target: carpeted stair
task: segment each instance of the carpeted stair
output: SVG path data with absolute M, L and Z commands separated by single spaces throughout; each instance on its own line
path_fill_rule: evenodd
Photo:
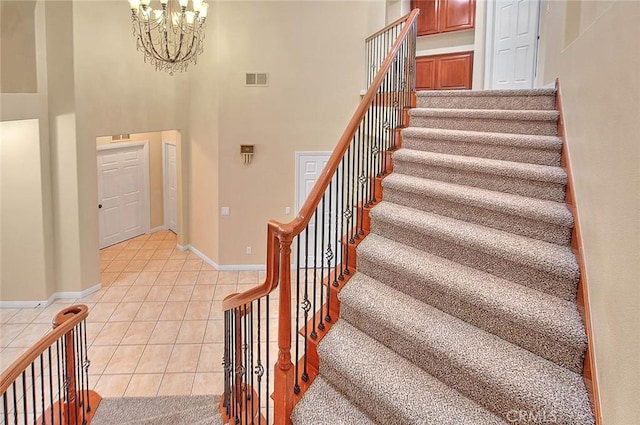
M 594 424 L 594 420 L 582 376 L 586 339 L 583 323 L 576 304 L 579 267 L 570 245 L 573 217 L 563 202 L 567 177 L 560 165 L 561 141 L 556 135 L 557 119 L 554 89 L 494 91 L 447 91 L 418 93 L 417 108 L 410 111 L 410 127 L 403 130 L 403 147 L 393 154 L 394 172 L 383 181 L 383 200 L 371 210 L 371 232 L 357 247 L 357 272 L 340 292 L 340 317 L 319 345 L 320 373 L 294 409 L 293 424 L 470 424 L 523 423 Z
M 91 423 L 93 425 L 223 425 L 219 409 L 219 396 L 161 396 L 159 397 L 136 397 L 106 398 L 102 400 Z

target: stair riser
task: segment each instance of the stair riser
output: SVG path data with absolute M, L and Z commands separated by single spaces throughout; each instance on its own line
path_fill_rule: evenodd
M 394 162 L 394 171 L 398 173 L 428 179 L 441 181 L 509 193 L 535 198 L 563 202 L 565 195 L 565 188 L 564 184 L 521 179 L 493 174 L 483 173 L 477 171 L 456 169 L 435 165 L 403 161 L 396 158 Z
M 500 109 L 523 110 L 551 110 L 555 109 L 555 96 L 417 96 L 417 108 L 438 108 L 461 109 Z
M 530 219 L 510 214 L 462 204 L 424 194 L 418 194 L 401 191 L 387 186 L 384 191 L 385 201 L 460 220 L 471 222 L 520 235 L 562 245 L 569 245 L 571 240 L 571 228 L 552 224 L 537 220 Z
M 445 353 L 439 352 L 432 347 L 425 346 L 424 342 L 412 340 L 396 329 L 387 329 L 383 323 L 374 317 L 343 304 L 342 319 L 352 324 L 357 323 L 357 328 L 379 342 L 389 347 L 447 385 L 494 413 L 508 420 L 511 411 L 535 411 L 541 408 L 533 402 L 521 399 L 507 388 L 502 388 L 499 382 L 494 382 L 482 375 L 472 370 L 467 370 L 463 364 L 459 364 Z M 561 418 L 558 423 L 570 424 L 575 423 L 574 418 Z M 510 423 L 533 424 L 538 421 L 519 421 Z
M 554 136 L 557 135 L 557 124 L 555 120 L 551 121 L 546 120 L 542 121 L 532 120 L 506 120 L 486 118 L 477 119 L 468 117 L 464 118 L 450 117 L 426 116 L 411 116 L 410 121 L 410 125 L 414 127 L 418 127 L 455 130 L 476 131 L 517 134 L 540 135 Z
M 494 275 L 561 298 L 570 301 L 575 301 L 577 289 L 577 278 L 572 279 L 556 275 L 483 252 L 474 248 L 458 245 L 450 241 L 433 237 L 425 233 L 418 233 L 407 228 L 373 218 L 372 223 L 372 233 L 391 239 L 424 251 Z
M 485 158 L 552 166 L 560 166 L 560 160 L 561 156 L 559 152 L 529 148 L 521 148 L 513 146 L 497 145 L 481 143 L 471 143 L 440 139 L 427 139 L 408 136 L 403 137 L 403 147 L 408 149 L 456 155 Z
M 348 394 L 349 401 L 366 413 L 378 423 L 383 424 L 404 424 L 408 423 L 401 418 L 393 406 L 387 406 L 375 399 L 375 395 L 367 393 L 365 388 L 355 384 L 344 377 L 341 373 L 331 366 L 330 362 L 321 361 L 320 372 L 321 376 L 344 394 Z M 377 401 L 372 404 L 372 400 Z
M 453 292 L 442 286 L 439 281 L 428 277 L 414 275 L 409 271 L 398 268 L 391 268 L 383 267 L 378 261 L 362 256 L 358 260 L 358 271 L 410 296 L 495 335 L 577 373 L 582 373 L 583 362 L 584 344 L 577 345 L 569 341 L 559 341 L 556 334 L 551 331 L 544 333 L 539 329 L 535 329 L 525 323 L 519 323 L 514 318 L 506 316 L 498 310 L 487 308 L 472 298 Z M 342 310 L 341 317 L 345 317 Z

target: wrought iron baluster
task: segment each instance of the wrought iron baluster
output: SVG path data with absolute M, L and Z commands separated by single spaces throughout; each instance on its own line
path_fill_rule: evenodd
M 270 340 L 269 336 L 270 330 L 269 322 L 268 318 L 265 322 L 266 334 L 266 342 L 267 340 L 266 349 L 266 366 L 271 369 L 269 344 Z M 270 424 L 270 415 L 269 402 L 267 399 L 266 408 L 266 424 Z M 269 394 L 270 389 L 269 382 L 269 374 L 267 371 L 266 376 L 266 394 Z M 266 305 L 265 303 L 266 311 L 266 317 L 269 318 L 269 294 L 266 297 Z
M 328 202 L 329 214 L 327 238 L 327 250 L 325 254 L 327 261 L 327 278 L 326 282 L 327 300 L 325 322 L 331 322 L 330 308 L 331 292 L 331 261 L 333 260 L 334 256 L 331 245 L 332 235 L 331 236 L 332 212 L 332 182 L 330 179 L 328 189 Z
M 312 294 L 313 300 L 312 328 L 311 336 L 313 339 L 317 339 L 316 324 L 316 316 L 317 308 L 316 304 L 317 284 L 317 275 L 318 271 L 317 266 L 318 251 L 317 253 L 318 246 L 318 242 L 317 238 L 318 232 L 318 209 L 317 206 L 313 214 L 314 226 L 314 236 L 313 251 L 314 249 L 313 258 L 313 290 Z
M 324 264 L 323 252 L 325 237 L 324 239 L 325 231 L 324 232 L 325 224 L 325 202 L 326 192 L 322 198 L 321 205 L 322 203 L 321 210 L 322 214 L 321 227 L 321 243 L 319 244 L 320 250 L 321 260 L 320 289 L 320 322 L 318 325 L 318 330 L 325 330 L 324 321 L 325 319 L 322 311 L 324 304 Z
M 297 336 L 297 332 L 299 328 L 299 316 L 301 304 L 300 301 L 300 270 L 301 272 L 300 253 L 301 248 L 300 239 L 299 235 L 296 239 L 296 305 L 295 328 L 296 335 L 295 342 L 295 349 L 294 370 L 294 393 L 297 394 L 300 392 L 300 387 L 298 381 L 299 365 L 298 367 L 299 351 L 299 339 Z M 305 271 L 306 274 L 306 268 Z
M 307 368 L 308 364 L 308 328 L 310 304 L 308 294 L 308 280 L 309 266 L 308 262 L 309 256 L 309 224 L 306 225 L 304 232 L 304 238 L 305 242 L 304 255 L 305 268 L 304 281 L 304 294 L 302 306 L 304 313 L 304 349 L 303 372 L 301 379 L 306 383 L 308 380 L 308 372 Z M 315 276 L 315 268 L 313 272 Z M 296 332 L 299 328 L 297 326 Z
M 58 390 L 58 407 L 59 423 L 62 424 L 62 412 L 63 408 L 62 404 L 64 395 L 63 394 L 62 389 L 64 385 L 63 382 L 64 378 L 61 374 L 61 360 L 62 362 L 61 355 L 60 344 L 61 338 L 56 341 L 56 355 L 57 373 L 58 380 L 57 378 Z

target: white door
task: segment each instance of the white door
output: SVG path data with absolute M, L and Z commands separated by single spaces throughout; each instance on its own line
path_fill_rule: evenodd
M 534 84 L 537 51 L 538 25 L 540 0 L 496 0 L 488 4 L 493 6 L 493 12 L 488 14 L 488 39 L 493 45 L 487 50 L 491 58 L 488 62 L 490 69 L 488 76 L 489 83 L 487 88 L 496 89 L 523 89 L 532 88 Z
M 165 216 L 164 220 L 166 228 L 177 234 L 177 166 L 176 145 L 168 142 L 163 142 L 164 150 L 163 154 L 164 164 L 164 169 L 163 173 L 164 181 L 164 212 Z
M 149 228 L 148 193 L 148 168 L 146 143 L 119 147 L 99 147 L 97 154 L 98 176 L 99 219 L 100 249 L 148 232 Z
M 336 191 L 336 187 L 341 184 L 341 178 L 339 182 L 335 175 L 330 186 L 325 193 L 324 214 L 322 208 L 322 201 L 318 207 L 317 217 L 312 217 L 308 226 L 308 232 L 303 232 L 299 239 L 301 246 L 301 265 L 304 266 L 305 251 L 307 255 L 308 268 L 316 267 L 327 266 L 326 253 L 330 249 L 333 254 L 334 258 L 331 262 L 332 266 L 341 262 L 340 236 L 336 244 L 336 226 L 341 226 L 343 214 L 339 214 L 336 220 L 335 210 L 342 211 L 342 199 L 336 199 L 336 193 L 341 194 L 340 190 Z M 330 156 L 331 152 L 296 152 L 297 162 L 297 177 L 296 212 L 300 210 L 321 174 Z M 292 256 L 297 257 L 296 250 Z M 318 244 L 314 244 L 317 239 Z M 331 188 L 331 194 L 328 193 Z

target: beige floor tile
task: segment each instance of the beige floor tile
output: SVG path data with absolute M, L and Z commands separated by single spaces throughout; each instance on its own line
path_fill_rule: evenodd
M 162 271 L 156 280 L 155 285 L 173 286 L 174 285 L 176 280 L 179 273 L 179 271 Z
M 218 284 L 214 293 L 214 300 L 222 300 L 229 295 L 237 292 L 237 285 L 235 284 Z
M 220 320 L 224 319 L 224 312 L 222 309 L 222 301 L 220 300 L 213 300 L 211 308 L 209 318 L 211 320 Z
M 151 241 L 161 241 L 165 239 L 166 233 L 162 231 L 151 233 L 148 240 Z
M 198 259 L 203 260 L 202 258 L 195 253 L 191 251 L 188 251 L 187 260 L 196 260 Z
M 193 343 L 202 344 L 207 325 L 207 321 L 202 320 L 200 321 L 185 321 L 183 322 L 177 337 L 176 343 Z
M 42 323 L 32 323 L 15 335 L 8 344 L 4 344 L 4 331 L 6 326 L 1 327 L 3 331 L 2 340 L 3 346 L 14 347 L 30 347 L 40 340 L 52 327 L 50 324 Z M 22 327 L 25 325 L 19 324 L 18 327 Z M 15 333 L 15 328 L 13 333 Z
M 217 373 L 211 372 L 209 373 L 197 373 L 196 372 L 192 389 L 192 395 L 220 395 L 224 390 L 224 373 Z
M 241 284 L 257 284 L 258 282 L 258 271 L 240 271 L 238 275 L 238 283 Z
M 130 374 L 134 372 L 145 348 L 145 345 L 122 345 L 117 347 L 117 348 L 106 367 L 103 374 Z
M 116 308 L 110 319 L 111 322 L 115 321 L 116 322 L 126 321 L 129 322 L 133 321 L 136 315 L 142 304 L 142 302 L 121 302 Z
M 152 287 L 150 286 L 132 286 L 127 292 L 123 300 L 125 302 L 136 302 L 145 300 Z
M 155 241 L 149 240 L 143 245 L 142 249 L 147 249 L 154 250 L 158 249 L 161 243 L 161 241 Z
M 117 303 L 107 302 L 101 302 L 96 304 L 91 308 L 90 308 L 87 320 L 95 322 L 107 322 L 113 312 L 117 306 Z
M 88 357 L 91 362 L 89 370 L 90 374 L 94 374 L 101 375 L 118 347 L 114 345 L 112 346 L 93 346 L 89 347 L 88 352 Z
M 139 276 L 139 272 L 123 272 L 113 281 L 112 286 L 132 286 Z
M 184 320 L 208 320 L 211 305 L 211 301 L 193 301 L 193 300 L 189 302 L 184 318 Z
M 141 373 L 164 373 L 170 358 L 174 346 L 170 344 L 165 345 L 148 345 L 146 346 L 135 371 L 136 374 Z
M 204 343 L 224 343 L 224 320 L 208 320 L 207 326 L 204 338 Z
M 128 245 L 125 248 L 125 249 L 130 250 L 139 250 L 143 247 L 144 243 L 144 241 L 138 240 L 132 240 L 134 241 L 130 241 Z
M 119 375 L 102 375 L 96 384 L 95 391 L 103 397 L 119 397 L 123 396 L 131 379 L 131 374 L 121 374 Z
M 191 301 L 209 301 L 213 300 L 215 289 L 215 285 L 204 285 L 196 284 L 191 296 Z
M 209 271 L 201 270 L 200 272 L 196 283 L 199 285 L 213 285 L 217 283 L 218 275 L 219 272 L 215 271 Z
M 171 292 L 172 288 L 171 286 L 153 286 L 149 292 L 147 296 L 146 301 L 163 301 L 161 302 L 167 301 L 168 297 Z
M 37 317 L 41 314 L 44 309 L 40 308 L 26 308 L 17 310 L 11 309 L 15 312 L 6 320 L 1 323 L 21 324 L 30 323 Z
M 116 257 L 115 256 L 115 260 L 132 260 L 135 255 L 137 251 L 135 250 L 125 250 L 127 249 L 120 251 Z
M 204 262 L 202 266 L 201 271 L 217 271 L 213 266 L 205 262 Z
M 184 271 L 184 268 L 179 274 L 176 281 L 175 285 L 195 285 L 199 272 L 195 271 Z
M 236 284 L 238 283 L 238 279 L 239 273 L 238 271 L 220 271 L 218 277 L 217 283 L 220 284 Z
M 128 287 L 112 286 L 107 289 L 107 290 L 103 296 L 100 300 L 100 304 L 110 302 L 117 303 L 123 300 L 129 288 Z
M 161 313 L 165 303 L 161 302 L 146 301 L 142 303 L 142 304 L 135 318 L 135 321 L 157 321 Z
M 138 251 L 137 251 L 135 256 L 132 258 L 135 260 L 150 260 L 155 252 L 155 250 L 143 249 Z
M 155 281 L 159 275 L 159 272 L 155 271 L 144 271 L 140 272 L 138 277 L 135 282 L 135 285 L 143 285 L 141 286 L 153 285 Z
M 129 272 L 138 272 L 143 271 L 148 261 L 149 260 L 131 260 L 131 261 L 127 266 L 124 271 Z
M 125 397 L 152 397 L 156 396 L 163 376 L 162 374 L 134 374 L 132 377 L 124 394 Z
M 166 369 L 166 373 L 196 372 L 201 349 L 201 344 L 179 344 L 174 346 Z
M 199 272 L 203 264 L 203 261 L 199 259 L 195 260 L 191 259 L 192 260 L 187 259 L 189 260 L 186 260 L 182 270 L 185 271 L 197 271 Z
M 163 271 L 180 271 L 185 261 L 186 260 L 176 259 L 171 259 L 167 260 L 163 268 Z
M 128 329 L 132 322 L 107 322 L 104 326 L 98 335 L 94 340 L 93 345 L 97 346 L 102 345 L 119 345 L 123 337 L 126 333 Z
M 188 251 L 183 251 L 177 248 L 173 250 L 169 258 L 171 259 L 178 260 L 176 259 L 186 260 L 188 256 Z
M 161 321 L 156 324 L 154 329 L 149 339 L 148 344 L 174 344 L 177 338 L 182 322 L 180 321 Z
M 160 244 L 160 248 L 158 249 L 164 249 L 162 250 L 168 249 L 171 251 L 176 248 L 176 240 L 165 240 Z
M 120 274 L 120 272 L 102 272 L 101 274 L 100 283 L 104 286 L 108 286 L 112 284 Z
M 192 286 L 174 286 L 171 290 L 170 295 L 169 293 L 168 301 L 189 301 L 194 287 Z
M 78 302 L 80 302 L 84 304 L 98 302 L 104 294 L 108 288 L 106 287 L 102 287 L 101 289 L 78 300 Z
M 203 344 L 198 364 L 197 372 L 223 372 L 223 368 L 222 363 L 224 351 L 224 343 L 215 343 L 213 344 Z
M 174 374 L 165 374 L 164 376 L 158 392 L 158 396 L 169 395 L 190 395 L 195 375 L 194 373 L 176 373 Z
M 120 343 L 122 345 L 138 345 L 147 343 L 156 325 L 156 322 L 133 322 L 125 334 Z
M 266 271 L 259 271 L 258 274 L 258 278 L 259 282 L 264 282 L 266 278 Z
M 86 325 L 86 330 L 87 342 L 91 345 L 97 336 L 98 336 L 105 324 L 105 322 L 87 322 Z
M 161 248 L 155 251 L 152 257 L 152 259 L 160 259 L 165 260 L 169 259 L 170 256 L 173 251 L 173 246 L 169 249 L 165 249 Z
M 163 310 L 159 318 L 160 321 L 179 321 L 183 320 L 186 310 L 188 304 L 185 302 L 176 302 L 169 301 L 165 305 Z
M 150 260 L 149 260 L 143 271 L 158 271 L 158 272 L 162 271 L 166 262 L 166 260 L 162 259 L 152 259 Z
M 51 325 L 54 318 L 60 311 L 64 309 L 68 305 L 52 304 L 44 308 L 38 308 L 40 314 L 31 321 L 34 323 L 45 323 Z
M 138 236 L 131 240 L 134 241 L 147 241 L 149 239 L 150 235 L 148 234 L 143 234 Z
M 100 253 L 100 259 L 103 260 L 113 260 L 118 254 L 118 252 L 117 251 L 113 251 L 103 250 Z
M 129 262 L 128 260 L 113 260 L 109 266 L 103 271 L 110 272 L 123 272 Z

